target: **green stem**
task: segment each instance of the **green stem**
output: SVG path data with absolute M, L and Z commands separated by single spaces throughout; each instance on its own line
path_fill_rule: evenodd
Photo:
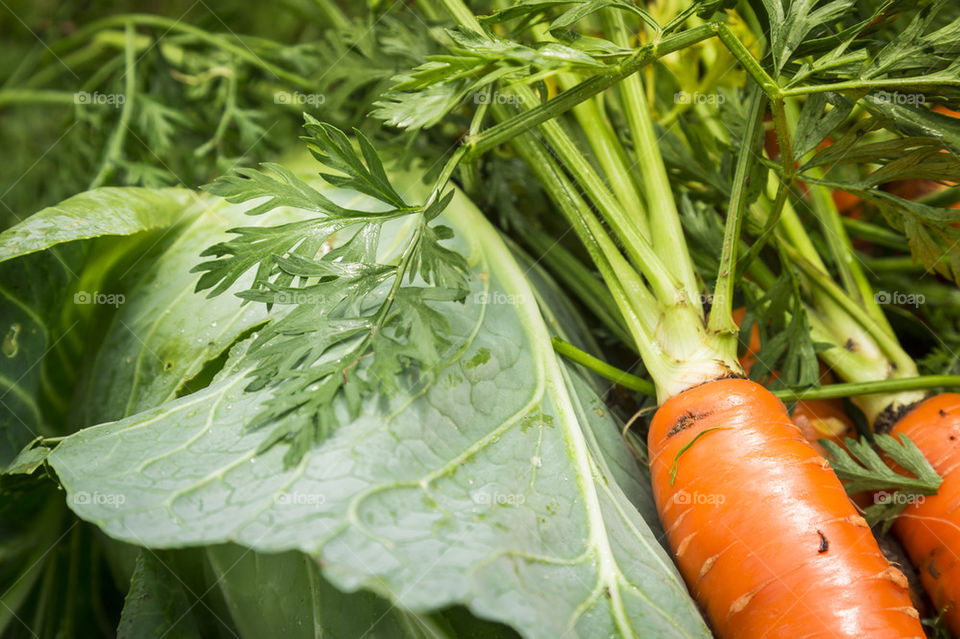
M 444 7 L 457 23 L 481 35 L 485 35 L 485 31 L 474 14 L 462 0 L 440 0 Z
M 792 137 L 787 121 L 784 101 L 779 98 L 771 100 L 771 109 L 783 166 L 784 170 L 784 178 L 788 187 L 792 184 L 793 179 L 795 172 L 795 161 L 793 152 Z
M 76 103 L 76 94 L 72 92 L 45 90 L 13 89 L 7 90 L 0 90 L 0 106 L 12 104 L 40 104 L 63 105 L 72 105 Z
M 756 259 L 768 243 L 771 238 L 775 237 L 777 227 L 785 207 L 789 189 L 781 181 L 778 185 L 772 208 L 772 212 L 767 219 L 763 228 L 747 251 L 737 263 L 738 273 L 749 272 L 754 268 L 754 264 L 761 264 Z
M 863 257 L 861 258 L 870 271 L 876 273 L 892 272 L 893 273 L 926 271 L 925 267 L 910 255 L 876 258 Z
M 784 389 L 773 392 L 782 399 L 789 402 L 806 400 L 839 398 L 875 394 L 884 394 L 960 387 L 960 376 L 952 375 L 927 375 L 893 379 L 861 382 L 833 384 L 816 388 L 798 389 Z
M 840 215 L 829 191 L 817 185 L 808 185 L 813 210 L 821 222 L 828 245 L 834 258 L 834 262 L 840 275 L 840 279 L 849 295 L 855 299 L 876 325 L 890 337 L 895 339 L 895 334 L 880 306 L 876 303 L 871 285 L 855 252 Z M 811 169 L 812 174 L 819 176 L 819 170 Z
M 808 185 L 813 210 L 819 220 L 842 282 L 849 295 L 857 300 L 876 325 L 887 333 L 889 337 L 895 340 L 895 335 L 887 319 L 879 305 L 874 300 L 872 287 L 862 268 L 845 228 L 840 214 L 829 190 L 821 186 Z M 792 100 L 787 106 L 791 122 L 796 122 L 799 118 L 799 114 Z M 823 179 L 823 171 L 819 168 L 813 168 L 806 172 L 808 176 L 817 179 Z M 785 132 L 789 134 L 790 128 L 784 123 Z
M 680 286 L 676 279 L 659 258 L 648 240 L 643 237 L 634 220 L 618 202 L 589 162 L 558 121 L 550 120 L 541 124 L 540 128 L 552 149 L 565 167 L 585 190 L 604 218 L 612 227 L 632 264 L 646 276 L 655 295 L 661 300 L 675 300 Z M 529 87 L 516 85 L 513 89 L 523 105 L 536 104 L 536 97 Z
M 625 388 L 650 396 L 655 396 L 655 386 L 649 381 L 629 373 L 611 365 L 598 358 L 591 355 L 558 337 L 553 337 L 552 342 L 555 350 L 563 356 L 581 365 L 603 377 Z
M 774 395 L 786 402 L 844 398 L 871 394 L 892 393 L 907 391 L 930 390 L 942 388 L 960 388 L 960 375 L 928 375 L 866 382 L 841 383 L 811 388 L 789 388 L 772 391 Z M 585 352 L 555 336 L 552 341 L 556 351 L 563 356 L 585 367 L 595 373 L 625 388 L 650 396 L 654 395 L 654 386 L 647 380 L 629 373 Z
M 88 188 L 93 189 L 103 184 L 112 174 L 121 156 L 133 109 L 136 96 L 136 65 L 134 44 L 135 32 L 133 25 L 128 23 L 125 28 L 126 41 L 125 52 L 125 94 L 124 102 L 118 123 L 109 140 L 102 164 Z
M 214 133 L 213 137 L 201 146 L 194 150 L 194 157 L 202 157 L 211 150 L 219 146 L 228 126 L 234 115 L 236 108 L 236 95 L 237 91 L 236 74 L 234 71 L 226 75 L 225 98 L 225 105 L 217 126 Z
M 888 228 L 860 220 L 840 215 L 841 222 L 848 233 L 865 240 L 875 245 L 904 251 L 908 250 L 908 244 L 902 234 L 893 231 Z M 912 258 L 908 258 L 912 263 Z
M 828 84 L 814 85 L 790 88 L 781 90 L 782 96 L 801 96 L 815 93 L 851 91 L 890 88 L 913 88 L 937 86 L 960 86 L 960 78 L 939 77 L 926 79 L 912 77 L 910 78 L 889 78 L 869 80 L 853 80 Z
M 718 340 L 725 345 L 726 350 L 736 356 L 737 340 L 739 328 L 732 316 L 734 289 L 737 271 L 737 254 L 745 206 L 746 185 L 756 152 L 762 129 L 766 101 L 762 92 L 758 87 L 754 87 L 750 99 L 749 113 L 737 160 L 726 221 L 722 251 L 719 269 L 707 331 L 716 335 Z
M 724 23 L 716 26 L 719 39 L 741 64 L 746 72 L 753 78 L 771 101 L 775 101 L 781 98 L 782 90 L 776 82 L 763 68 L 750 52 Z
M 570 224 L 598 269 L 639 352 L 654 379 L 668 379 L 669 363 L 656 345 L 652 332 L 659 319 L 658 305 L 639 277 L 628 265 L 575 187 L 554 160 L 531 134 L 527 133 L 515 137 L 513 145 L 519 155 L 530 167 L 547 193 Z M 491 106 L 496 118 L 503 119 L 510 114 L 504 105 L 496 104 Z
M 59 58 L 31 73 L 29 77 L 25 78 L 23 86 L 29 88 L 41 86 L 57 78 L 66 70 L 71 70 L 94 60 L 102 54 L 106 48 L 102 41 L 95 39 L 83 47 Z
M 637 189 L 628 169 L 624 150 L 606 116 L 599 107 L 595 98 L 577 105 L 572 111 L 588 140 L 604 175 L 608 180 L 613 193 L 630 219 L 631 223 L 645 239 L 650 240 L 650 233 L 647 216 L 642 197 Z M 562 78 L 567 79 L 572 78 L 571 74 L 562 74 Z

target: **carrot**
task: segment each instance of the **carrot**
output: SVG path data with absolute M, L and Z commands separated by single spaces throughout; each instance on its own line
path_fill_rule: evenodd
M 918 570 L 925 589 L 938 610 L 945 610 L 944 618 L 953 636 L 960 636 L 960 527 L 960 424 L 960 394 L 944 393 L 925 400 L 912 409 L 895 424 L 891 431 L 894 436 L 906 434 L 924 455 L 943 480 L 937 494 L 925 498 L 907 506 L 894 522 L 893 530 Z
M 728 378 L 701 384 L 671 397 L 655 412 L 648 436 L 652 481 L 657 507 L 680 571 L 720 637 L 922 637 L 924 632 L 909 598 L 905 576 L 884 558 L 869 528 L 847 497 L 842 485 L 823 458 L 801 437 L 781 401 L 757 383 L 740 378 Z

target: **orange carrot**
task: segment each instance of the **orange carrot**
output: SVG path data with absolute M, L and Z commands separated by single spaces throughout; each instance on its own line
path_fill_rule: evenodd
M 660 517 L 684 579 L 720 637 L 858 637 L 883 638 L 923 637 L 924 632 L 910 600 L 904 575 L 884 558 L 867 524 L 856 511 L 829 465 L 800 434 L 780 401 L 763 387 L 746 379 L 728 378 L 695 386 L 666 400 L 654 414 L 648 437 L 653 488 Z
M 893 530 L 920 573 L 922 583 L 938 611 L 946 609 L 944 618 L 953 636 L 960 636 L 960 535 L 960 394 L 943 393 L 921 402 L 898 421 L 891 430 L 892 435 L 906 434 L 924 455 L 943 480 L 937 494 L 925 498 L 907 506 L 894 522 Z

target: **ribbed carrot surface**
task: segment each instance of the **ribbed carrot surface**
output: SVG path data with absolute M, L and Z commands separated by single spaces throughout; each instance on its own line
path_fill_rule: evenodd
M 895 424 L 890 434 L 904 433 L 912 440 L 943 479 L 937 495 L 925 497 L 921 503 L 909 505 L 894 523 L 893 530 L 920 573 L 922 583 L 938 610 L 946 608 L 945 620 L 953 635 L 960 637 L 960 520 L 960 410 L 960 394 L 944 393 L 930 398 L 918 405 Z
M 720 637 L 781 637 L 793 639 L 819 637 L 898 638 L 923 636 L 923 630 L 910 601 L 904 576 L 885 559 L 864 520 L 859 516 L 826 461 L 803 438 L 779 400 L 760 385 L 744 379 L 724 379 L 697 386 L 667 400 L 654 415 L 648 438 L 653 486 L 658 510 L 682 575 Z

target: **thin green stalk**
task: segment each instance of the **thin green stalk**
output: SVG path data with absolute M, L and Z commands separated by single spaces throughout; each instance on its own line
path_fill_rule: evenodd
M 692 260 L 688 251 L 671 186 L 659 148 L 659 139 L 654 128 L 641 79 L 638 75 L 631 75 L 623 79 L 618 88 L 634 145 L 634 150 L 643 183 L 649 217 L 651 237 L 656 251 L 664 263 L 670 264 L 680 284 L 685 299 L 661 299 L 665 304 L 694 303 L 699 299 L 700 290 Z M 604 12 L 604 19 L 608 24 L 615 43 L 623 47 L 630 47 L 630 34 L 621 11 L 611 9 Z
M 891 338 L 895 340 L 895 334 L 880 306 L 874 300 L 872 287 L 862 268 L 842 221 L 842 218 L 830 193 L 826 188 L 816 185 L 808 185 L 813 210 L 819 220 L 844 287 L 853 298 L 858 300 L 863 309 L 880 328 Z M 790 122 L 795 123 L 799 118 L 799 112 L 792 101 L 786 105 L 785 114 L 789 115 Z M 812 168 L 806 173 L 817 180 L 824 176 L 821 168 Z M 790 136 L 790 127 L 784 122 L 785 135 Z
M 909 254 L 904 256 L 886 257 L 879 258 L 861 257 L 867 267 L 871 272 L 878 273 L 894 272 L 892 273 L 926 271 L 925 267 Z
M 745 209 L 745 194 L 747 182 L 762 129 L 766 100 L 759 87 L 754 87 L 751 92 L 749 112 L 736 166 L 728 209 L 720 264 L 708 326 L 708 331 L 718 336 L 728 351 L 732 350 L 735 357 L 739 328 L 732 316 L 734 289 L 737 271 L 737 250 L 739 246 L 742 221 Z
M 841 222 L 848 233 L 865 240 L 872 244 L 904 251 L 908 250 L 908 245 L 903 235 L 888 228 L 846 216 L 840 216 Z M 869 262 L 865 267 L 870 268 Z M 862 262 L 863 258 L 857 258 Z
M 656 391 L 654 385 L 649 381 L 629 373 L 611 365 L 600 359 L 591 355 L 558 337 L 553 337 L 552 342 L 556 352 L 576 363 L 581 365 L 595 373 L 625 388 L 650 396 L 655 396 Z
M 47 64 L 31 73 L 24 81 L 23 88 L 39 87 L 57 78 L 66 71 L 72 74 L 72 69 L 82 66 L 94 60 L 102 54 L 106 48 L 105 43 L 96 38 L 85 46 L 57 59 L 52 60 Z
M 540 128 L 553 151 L 582 187 L 613 229 L 634 267 L 640 270 L 648 279 L 655 295 L 662 300 L 676 299 L 679 287 L 677 280 L 655 253 L 650 243 L 642 236 L 633 219 L 619 203 L 589 162 L 558 121 L 551 120 L 541 123 Z M 512 88 L 523 105 L 536 104 L 536 97 L 529 87 L 517 85 Z
M 9 89 L 7 90 L 0 90 L 0 106 L 15 104 L 38 104 L 61 105 L 71 105 L 75 104 L 76 94 L 71 92 L 48 90 Z
M 842 283 L 849 295 L 857 300 L 863 312 L 867 313 L 876 325 L 890 337 L 895 339 L 895 334 L 880 306 L 876 303 L 872 287 L 855 252 L 840 215 L 829 191 L 817 185 L 808 185 L 812 206 L 824 230 L 824 234 L 833 256 Z M 810 169 L 816 176 L 820 171 Z
M 908 391 L 920 391 L 944 388 L 960 388 L 960 375 L 928 375 L 903 378 L 863 382 L 830 384 L 825 386 L 805 388 L 788 388 L 775 390 L 771 392 L 785 402 L 790 402 L 853 397 L 874 394 L 884 394 Z M 585 352 L 555 336 L 553 340 L 554 349 L 561 355 L 603 377 L 625 388 L 650 396 L 654 395 L 654 386 L 647 380 L 629 373 Z
M 644 200 L 631 177 L 627 164 L 624 150 L 606 116 L 601 110 L 595 98 L 577 105 L 572 111 L 584 132 L 598 162 L 617 200 L 641 235 L 649 241 L 651 237 Z M 572 78 L 570 74 L 562 74 L 562 78 Z
M 460 164 L 460 174 L 462 186 L 466 192 L 472 196 L 476 196 L 479 189 L 479 181 L 478 160 L 466 157 L 466 149 L 461 146 L 464 150 L 464 159 Z M 488 108 L 491 101 L 493 86 L 486 86 L 484 90 L 487 99 L 480 103 L 477 107 L 472 117 L 468 131 L 468 135 L 475 135 L 480 129 L 487 116 Z
M 102 163 L 97 173 L 88 188 L 93 189 L 101 185 L 110 177 L 120 158 L 133 110 L 136 97 L 136 65 L 134 44 L 135 32 L 133 25 L 128 23 L 125 28 L 126 39 L 125 56 L 125 96 L 120 117 L 116 127 L 109 139 Z
M 756 259 L 769 242 L 774 237 L 785 206 L 788 194 L 788 189 L 782 181 L 778 186 L 770 214 L 765 223 L 763 228 L 747 251 L 737 263 L 737 273 L 749 272 L 757 264 Z
M 926 78 L 888 78 L 864 80 L 852 80 L 833 83 L 790 88 L 781 90 L 782 95 L 786 97 L 802 96 L 817 93 L 852 91 L 868 89 L 905 88 L 914 89 L 918 87 L 945 86 L 960 87 L 960 78 L 941 76 Z
M 768 74 L 745 46 L 740 41 L 732 31 L 724 24 L 719 24 L 716 28 L 718 37 L 720 40 L 741 64 L 746 72 L 752 77 L 771 101 L 775 101 L 782 97 L 782 90 L 774 79 Z
M 784 173 L 784 179 L 788 187 L 791 186 L 796 171 L 795 162 L 793 151 L 791 128 L 788 126 L 785 105 L 783 99 L 777 98 L 771 101 L 771 110 L 773 117 Z
M 541 184 L 572 227 L 598 269 L 639 352 L 654 379 L 667 379 L 669 366 L 652 335 L 659 318 L 658 304 L 641 279 L 629 266 L 577 190 L 554 160 L 531 134 L 527 133 L 514 138 L 513 146 L 524 161 L 529 165 Z M 510 116 L 504 105 L 494 104 L 492 108 L 495 117 L 502 119 Z
M 920 376 L 862 382 L 832 384 L 815 388 L 799 389 L 784 389 L 773 392 L 781 399 L 788 402 L 819 399 L 829 399 L 860 396 L 872 394 L 884 394 L 899 393 L 909 391 L 920 391 L 944 388 L 960 388 L 960 376 L 950 375 L 928 375 Z
M 219 145 L 234 115 L 236 108 L 236 96 L 237 90 L 236 75 L 233 71 L 227 74 L 225 79 L 226 85 L 225 89 L 226 93 L 225 105 L 217 126 L 214 133 L 213 137 L 194 151 L 195 157 L 201 157 Z

